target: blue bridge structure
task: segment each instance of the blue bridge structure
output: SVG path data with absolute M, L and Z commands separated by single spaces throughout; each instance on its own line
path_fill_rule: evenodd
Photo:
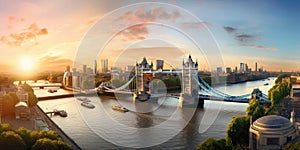
M 270 101 L 267 95 L 263 93 L 258 89 L 254 89 L 252 93 L 241 95 L 233 95 L 227 94 L 209 85 L 198 73 L 198 61 L 194 62 L 190 55 L 187 61 L 183 61 L 181 70 L 169 71 L 160 71 L 160 73 L 170 73 L 170 72 L 178 74 L 181 81 L 181 93 L 172 93 L 165 95 L 168 96 L 176 97 L 179 99 L 179 103 L 180 107 L 184 107 L 186 105 L 196 105 L 203 108 L 204 100 L 212 100 L 232 102 L 237 102 L 248 103 L 250 99 L 256 99 L 262 104 L 269 105 Z M 105 93 L 124 94 L 133 94 L 133 101 L 139 100 L 144 101 L 148 99 L 158 97 L 162 95 L 156 94 L 151 87 L 151 83 L 154 78 L 154 73 L 158 72 L 153 69 L 153 63 L 149 64 L 144 56 L 142 63 L 136 63 L 135 69 L 135 73 L 126 83 L 119 87 L 114 87 L 108 82 L 104 82 L 99 86 L 97 91 L 101 94 Z M 135 90 L 129 89 L 129 85 L 135 80 Z

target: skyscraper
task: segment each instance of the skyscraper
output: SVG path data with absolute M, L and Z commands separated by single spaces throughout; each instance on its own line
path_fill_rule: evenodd
M 164 60 L 156 60 L 156 70 L 162 69 L 163 71 Z
M 258 70 L 257 65 L 257 61 L 255 64 L 255 72 L 259 71 Z
M 108 72 L 108 59 L 101 59 L 101 69 L 102 73 L 104 73 Z
M 97 64 L 97 60 L 94 60 L 94 74 L 97 74 L 97 66 L 98 68 Z
M 239 69 L 240 73 L 241 73 L 245 71 L 245 64 L 244 63 L 240 63 L 240 71 Z
M 86 73 L 87 71 L 87 66 L 85 65 L 83 65 L 83 73 Z

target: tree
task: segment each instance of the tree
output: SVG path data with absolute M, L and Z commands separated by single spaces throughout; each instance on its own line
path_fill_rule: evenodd
M 42 139 L 38 139 L 34 145 L 32 146 L 32 150 L 57 150 L 57 146 L 55 142 L 54 141 L 47 138 L 40 138 Z
M 29 107 L 36 106 L 38 101 L 37 97 L 36 96 L 33 92 L 28 92 L 28 103 Z
M 58 140 L 57 142 L 56 140 L 57 150 L 72 150 L 72 147 L 68 144 L 60 140 Z
M 284 150 L 299 150 L 300 144 L 300 142 L 298 142 L 293 144 L 291 143 L 287 144 L 283 149 Z
M 36 106 L 38 101 L 38 100 L 35 94 L 34 95 L 34 91 L 31 86 L 27 84 L 23 84 L 21 87 L 28 93 L 28 103 L 29 107 Z
M 13 130 L 10 126 L 9 124 L 0 124 L 0 134 L 3 132 L 9 131 L 13 131 Z
M 59 137 L 57 133 L 53 131 L 40 131 L 39 134 L 39 138 L 45 138 L 53 140 L 59 140 Z
M 227 150 L 228 148 L 228 150 L 231 148 L 227 146 L 226 145 L 226 140 L 224 139 L 220 139 L 216 140 L 213 138 L 209 138 L 207 139 L 201 143 L 197 145 L 197 150 Z
M 37 132 L 36 131 L 32 131 L 27 129 L 23 127 L 22 127 L 20 128 L 16 131 L 20 136 L 21 136 L 24 141 L 26 145 L 27 150 L 28 149 L 32 149 L 31 148 L 38 139 L 39 137 Z
M 249 102 L 251 103 L 249 103 L 247 108 L 246 111 L 247 116 L 250 117 L 251 115 L 252 119 L 253 122 L 259 118 L 265 115 L 265 110 L 263 106 L 259 104 L 260 103 L 256 100 L 254 99 Z
M 240 117 L 234 116 L 230 122 L 227 128 L 226 135 L 226 141 L 227 145 L 229 145 L 233 147 L 246 147 L 248 146 L 249 138 L 249 132 L 250 122 L 249 117 L 245 116 Z
M 20 86 L 27 92 L 34 92 L 30 85 L 29 85 L 26 83 L 25 83 Z
M 26 150 L 26 146 L 24 141 L 23 140 L 20 136 L 21 135 L 19 135 L 12 131 L 5 131 L 7 132 L 3 132 L 0 137 L 0 145 L 1 149 L 18 150 Z

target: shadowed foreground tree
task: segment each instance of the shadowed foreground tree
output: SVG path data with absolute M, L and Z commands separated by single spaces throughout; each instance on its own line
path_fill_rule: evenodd
M 7 132 L 2 132 L 1 136 L 0 137 L 0 148 L 4 150 L 26 150 L 26 146 L 24 141 L 23 140 L 20 136 L 21 135 L 19 135 L 12 131 L 5 131 Z
M 300 142 L 298 142 L 293 144 L 291 143 L 287 144 L 283 149 L 284 150 L 299 150 L 300 148 Z
M 198 145 L 197 146 L 197 150 L 230 150 L 230 147 L 226 146 L 226 140 L 224 139 L 219 139 L 215 140 L 214 138 L 209 138 L 207 139 Z
M 259 118 L 264 116 L 265 114 L 265 110 L 263 106 L 259 104 L 259 102 L 258 101 L 253 99 L 253 101 L 252 99 L 248 105 L 247 110 L 246 108 L 246 113 L 248 117 L 252 117 L 252 122 L 253 122 Z
M 29 130 L 23 127 L 19 128 L 16 132 L 21 136 L 24 141 L 26 145 L 27 150 L 28 149 L 32 149 L 31 148 L 37 140 L 38 140 L 39 136 L 38 132 Z
M 47 138 L 43 138 L 38 140 L 37 140 L 35 144 L 33 145 L 32 150 L 71 150 L 71 147 L 67 144 L 59 140 L 58 141 L 54 140 L 51 140 Z
M 231 147 L 233 148 L 242 149 L 247 147 L 249 142 L 249 133 L 250 121 L 249 117 L 245 116 L 240 117 L 234 116 L 229 124 L 227 128 L 226 135 L 226 139 L 227 145 L 233 146 Z

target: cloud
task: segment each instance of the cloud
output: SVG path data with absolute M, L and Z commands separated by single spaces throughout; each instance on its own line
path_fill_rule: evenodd
M 127 12 L 122 16 L 117 19 L 117 21 L 130 22 L 135 22 L 139 21 L 146 22 L 152 22 L 158 20 L 169 20 L 174 21 L 181 17 L 183 17 L 182 16 L 178 10 L 170 11 L 172 12 L 167 11 L 162 7 L 157 7 L 159 8 L 149 9 L 151 10 L 146 10 L 142 8 L 137 9 L 139 10 L 133 11 L 129 11 Z
M 237 29 L 233 27 L 228 26 L 224 26 L 223 29 L 229 33 L 235 32 Z
M 271 50 L 276 51 L 280 49 L 276 47 L 271 47 L 259 45 L 250 44 L 248 45 L 241 45 L 244 46 L 251 47 L 256 49 L 263 50 Z
M 235 36 L 236 40 L 237 40 L 242 44 L 253 42 L 255 42 L 258 38 L 258 36 L 249 34 L 236 34 Z
M 122 22 L 127 23 L 130 25 L 131 23 L 142 22 L 153 22 L 157 20 L 162 20 L 166 21 L 170 20 L 171 21 L 175 21 L 182 16 L 178 10 L 170 11 L 165 10 L 163 7 L 159 7 L 147 10 L 143 8 L 140 8 L 135 11 L 131 11 L 133 10 L 127 12 L 116 20 Z M 146 26 L 146 24 L 141 24 L 143 25 L 135 25 L 117 34 L 123 36 L 123 41 L 129 41 L 142 40 L 146 38 L 146 36 L 150 34 Z
M 240 47 L 241 46 L 242 46 L 254 48 L 260 50 L 279 50 L 279 48 L 275 47 L 264 46 L 262 45 L 257 45 L 256 42 L 257 42 L 262 38 L 259 36 L 254 34 L 240 33 L 239 29 L 229 26 L 224 26 L 223 29 L 228 33 L 234 37 L 234 39 L 238 41 Z
M 23 32 L 17 33 L 12 33 L 8 35 L 5 35 L 1 36 L 0 41 L 1 42 L 6 44 L 10 46 L 21 46 L 24 42 L 33 40 L 36 44 L 37 43 L 36 38 L 37 36 L 42 35 L 47 35 L 48 33 L 48 32 L 47 28 L 41 28 L 35 23 L 33 23 L 27 28 L 22 31 Z
M 131 41 L 142 40 L 146 38 L 146 36 L 150 34 L 146 26 L 146 24 L 142 24 L 138 25 L 132 26 L 131 27 L 123 31 L 118 34 L 119 35 L 123 37 L 122 40 L 125 41 Z
M 21 17 L 20 18 L 15 16 L 8 16 L 7 19 L 7 28 L 9 29 L 13 28 L 16 23 L 19 23 L 24 22 L 27 20 L 25 18 Z

